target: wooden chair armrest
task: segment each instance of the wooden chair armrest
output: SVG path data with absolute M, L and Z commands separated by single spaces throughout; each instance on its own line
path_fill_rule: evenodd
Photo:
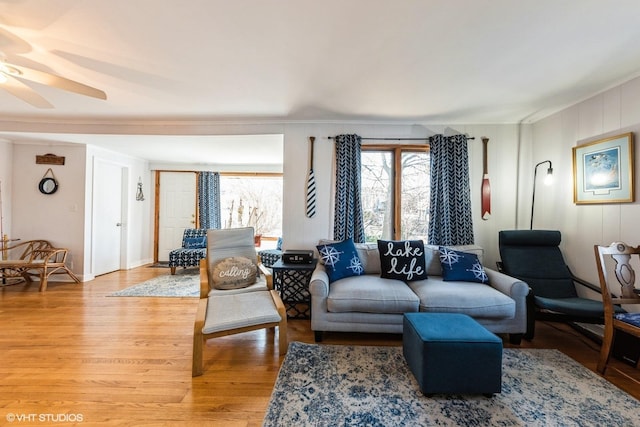
M 269 290 L 273 290 L 273 277 L 272 273 L 264 264 L 260 263 L 258 263 L 258 267 L 260 270 L 262 274 L 264 274 L 267 284 L 267 286 Z
M 571 273 L 571 274 L 573 281 L 591 290 L 600 294 L 602 293 L 601 288 L 585 280 L 575 276 Z
M 43 260 L 45 264 L 60 263 L 62 264 L 66 262 L 66 258 L 68 253 L 68 249 L 62 248 L 52 248 L 50 249 L 38 249 L 32 251 L 32 260 Z
M 209 286 L 207 270 L 207 258 L 205 258 L 200 260 L 199 269 L 200 275 L 199 273 L 200 281 L 200 296 L 199 294 L 200 299 L 204 299 L 208 298 L 209 290 Z

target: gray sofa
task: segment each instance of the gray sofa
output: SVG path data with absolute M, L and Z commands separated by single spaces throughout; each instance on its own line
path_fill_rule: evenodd
M 529 289 L 527 283 L 485 267 L 490 284 L 454 281 L 443 281 L 438 246 L 425 245 L 427 279 L 409 282 L 380 277 L 380 258 L 377 244 L 356 244 L 357 253 L 364 268 L 364 275 L 343 278 L 330 283 L 324 264 L 318 263 L 310 281 L 311 307 L 311 328 L 315 333 L 315 341 L 320 342 L 324 331 L 387 333 L 402 333 L 404 312 L 440 312 L 463 313 L 471 316 L 490 331 L 499 334 L 508 334 L 511 342 L 518 345 L 526 329 L 526 299 Z M 475 253 L 482 263 L 483 248 L 474 246 L 452 246 L 456 250 Z

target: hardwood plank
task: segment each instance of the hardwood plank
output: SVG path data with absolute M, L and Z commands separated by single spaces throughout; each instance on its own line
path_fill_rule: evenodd
M 165 425 L 260 426 L 282 361 L 273 339 L 273 331 L 262 330 L 210 340 L 204 350 L 205 372 L 201 377 L 191 378 L 191 338 L 197 298 L 160 298 L 110 297 L 111 293 L 159 275 L 168 274 L 168 269 L 141 267 L 101 276 L 90 282 L 80 284 L 51 282 L 45 294 L 38 292 L 38 283 L 0 287 L 0 323 L 3 329 L 0 341 L 0 419 L 4 420 L 7 414 L 82 414 L 84 424 L 109 426 L 132 425 Z M 597 363 L 599 346 L 567 325 L 538 322 L 534 342 L 523 341 L 522 348 L 557 348 L 593 371 Z M 402 344 L 401 335 L 326 333 L 325 344 L 387 345 L 398 346 Z M 640 375 L 639 370 L 614 359 L 605 378 L 640 399 Z M 314 342 L 309 320 L 288 321 L 288 333 L 291 341 Z M 506 340 L 505 347 L 512 347 Z

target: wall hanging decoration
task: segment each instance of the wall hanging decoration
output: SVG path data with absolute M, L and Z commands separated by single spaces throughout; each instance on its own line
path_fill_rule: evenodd
M 573 148 L 574 203 L 579 204 L 618 203 L 633 202 L 635 198 L 634 193 L 634 164 L 633 133 L 627 133 L 594 141 Z
M 491 214 L 491 193 L 490 182 L 488 172 L 488 159 L 487 154 L 489 138 L 485 137 L 482 137 L 483 149 L 483 177 L 481 191 L 482 196 L 481 199 L 481 216 L 483 220 L 488 220 Z
M 143 186 L 143 184 L 141 178 L 140 176 L 137 184 L 136 201 L 144 201 Z
M 65 157 L 63 156 L 58 156 L 54 154 L 48 153 L 49 154 L 41 155 L 36 155 L 36 164 L 62 165 L 66 164 L 65 163 Z
M 40 192 L 46 195 L 50 195 L 56 192 L 58 188 L 58 182 L 55 177 L 51 168 L 49 168 L 40 181 L 38 187 Z M 52 176 L 47 176 L 50 174 Z
M 314 145 L 315 137 L 309 137 L 310 145 L 309 168 L 306 191 L 306 216 L 310 218 L 314 217 L 316 212 L 316 188 L 314 172 L 313 167 L 313 157 Z

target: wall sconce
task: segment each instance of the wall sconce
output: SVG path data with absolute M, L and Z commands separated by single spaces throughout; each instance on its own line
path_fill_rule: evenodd
M 552 164 L 550 160 L 546 160 L 536 164 L 534 168 L 533 190 L 532 195 L 531 217 L 530 222 L 530 228 L 532 231 L 533 227 L 534 205 L 535 201 L 536 183 L 537 168 L 541 165 L 546 163 L 550 164 L 547 170 L 547 174 L 544 180 L 545 185 L 550 185 L 552 181 L 553 177 L 553 171 Z
M 137 184 L 136 201 L 144 201 L 144 197 L 143 190 L 142 185 L 143 187 L 142 181 L 140 176 Z

